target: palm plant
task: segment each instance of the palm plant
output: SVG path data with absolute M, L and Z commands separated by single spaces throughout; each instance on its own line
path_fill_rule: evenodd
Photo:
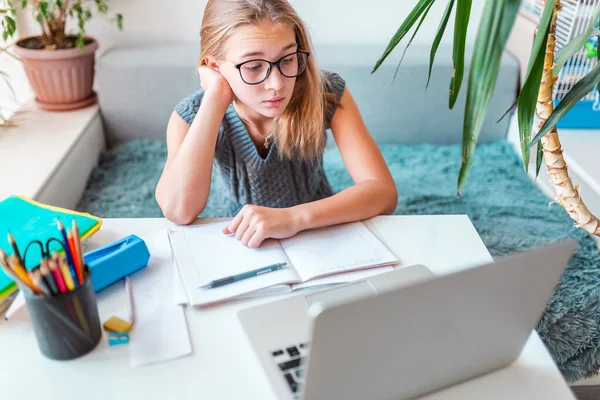
M 528 169 L 531 148 L 536 146 L 536 178 L 544 160 L 548 173 L 557 195 L 557 202 L 562 205 L 574 221 L 575 225 L 596 236 L 600 236 L 600 220 L 589 211 L 569 177 L 560 142 L 556 124 L 580 100 L 593 90 L 596 85 L 600 86 L 600 62 L 576 84 L 555 108 L 552 93 L 556 77 L 567 60 L 584 46 L 585 42 L 592 37 L 600 35 L 600 30 L 593 28 L 600 19 L 600 11 L 586 32 L 570 41 L 555 58 L 557 16 L 561 9 L 561 0 L 545 0 L 529 62 L 525 80 L 516 103 L 519 128 L 520 146 L 525 168 Z M 502 54 L 520 8 L 521 0 L 487 0 L 475 42 L 467 84 L 467 97 L 463 128 L 462 150 L 462 160 L 457 183 L 457 197 L 461 194 L 470 169 L 478 137 L 485 119 L 498 75 Z M 470 15 L 472 0 L 449 0 L 431 49 L 429 75 L 439 45 L 447 27 L 450 15 L 456 4 L 456 16 L 454 26 L 453 56 L 454 70 L 450 85 L 450 95 L 449 108 L 453 107 L 460 91 L 464 75 L 466 38 Z M 408 47 L 436 0 L 419 0 L 393 37 L 372 71 L 374 72 L 417 22 L 416 28 L 408 43 Z M 531 138 L 536 113 L 539 121 L 535 137 Z

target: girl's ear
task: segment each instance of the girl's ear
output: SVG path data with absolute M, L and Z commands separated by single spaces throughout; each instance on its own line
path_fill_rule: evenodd
M 205 60 L 207 66 L 212 69 L 216 71 L 219 71 L 219 64 L 216 59 L 212 56 L 207 56 Z

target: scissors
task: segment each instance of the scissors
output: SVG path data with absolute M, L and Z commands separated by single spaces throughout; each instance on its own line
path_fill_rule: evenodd
M 58 239 L 54 238 L 50 238 L 44 243 L 39 240 L 33 240 L 27 245 L 23 254 L 23 262 L 25 265 L 26 256 L 30 246 L 36 244 L 40 247 L 41 254 L 43 259 L 49 259 L 51 256 L 50 245 L 52 241 L 57 242 L 64 251 L 66 251 L 65 245 Z

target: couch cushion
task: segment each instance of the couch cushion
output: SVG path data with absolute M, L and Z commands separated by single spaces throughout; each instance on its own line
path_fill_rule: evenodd
M 410 48 L 392 85 L 392 77 L 401 54 L 401 47 L 395 50 L 377 72 L 370 74 L 373 67 L 383 51 L 383 46 L 363 45 L 317 46 L 315 56 L 321 68 L 338 72 L 346 81 L 361 110 L 364 119 L 371 133 L 379 143 L 457 143 L 461 141 L 467 75 L 458 101 L 453 111 L 448 109 L 448 91 L 452 68 L 451 47 L 439 48 L 429 87 L 426 91 L 429 56 L 429 46 L 415 46 Z M 109 145 L 138 138 L 164 139 L 169 116 L 178 101 L 199 87 L 199 82 L 195 67 L 199 54 L 199 47 L 194 44 L 161 45 L 117 47 L 106 52 L 98 61 L 96 83 Z M 508 125 L 508 117 L 500 123 L 495 122 L 513 104 L 518 90 L 519 68 L 517 61 L 509 55 L 505 55 L 488 117 L 479 140 L 486 142 L 506 137 Z

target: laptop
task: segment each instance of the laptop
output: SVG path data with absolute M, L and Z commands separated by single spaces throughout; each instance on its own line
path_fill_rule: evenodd
M 437 277 L 422 265 L 405 267 L 358 282 L 316 292 L 304 293 L 241 310 L 238 315 L 244 330 L 278 398 L 284 399 L 407 399 L 421 396 L 507 366 L 516 360 L 539 319 L 576 247 L 576 240 L 565 240 L 548 246 L 499 259 L 492 263 Z

